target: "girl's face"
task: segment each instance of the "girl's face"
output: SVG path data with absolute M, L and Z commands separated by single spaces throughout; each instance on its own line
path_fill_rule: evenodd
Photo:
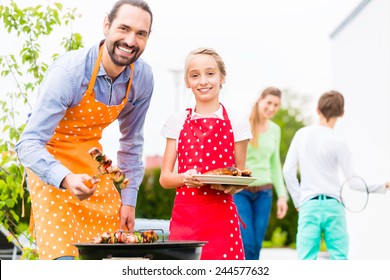
M 186 86 L 191 89 L 194 94 L 197 101 L 208 101 L 216 99 L 218 100 L 220 88 L 224 81 L 217 64 L 213 56 L 205 54 L 197 54 L 189 57 L 187 61 L 186 78 Z
M 262 98 L 258 101 L 258 112 L 260 117 L 262 118 L 269 119 L 273 118 L 278 111 L 279 110 L 281 101 L 280 98 L 274 95 L 268 94 L 268 95 Z

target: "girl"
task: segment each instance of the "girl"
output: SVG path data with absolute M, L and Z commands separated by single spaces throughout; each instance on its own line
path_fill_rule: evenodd
M 193 174 L 204 173 L 213 169 L 234 166 L 240 169 L 245 168 L 247 145 L 251 135 L 249 124 L 246 120 L 230 119 L 230 115 L 219 100 L 219 94 L 226 77 L 225 65 L 220 56 L 213 49 L 201 48 L 195 50 L 188 55 L 185 64 L 185 83 L 195 96 L 196 106 L 168 119 L 160 133 L 167 139 L 160 179 L 160 183 L 163 188 L 177 188 L 170 226 L 170 240 L 196 240 L 209 242 L 202 249 L 201 260 L 244 260 L 244 255 L 238 216 L 232 196 L 240 188 L 217 185 L 204 185 L 193 177 Z M 178 172 L 173 172 L 177 158 L 178 164 Z
M 247 158 L 247 167 L 252 170 L 253 176 L 260 179 L 251 184 L 251 187 L 235 195 L 234 198 L 240 216 L 247 228 L 243 231 L 243 240 L 245 251 L 245 258 L 248 260 L 259 260 L 261 247 L 268 225 L 272 204 L 272 189 L 275 187 L 278 198 L 277 205 L 277 218 L 282 218 L 286 215 L 288 207 L 287 204 L 288 193 L 284 184 L 282 170 L 279 153 L 281 132 L 279 126 L 271 120 L 279 110 L 281 101 L 281 91 L 273 87 L 267 87 L 261 94 L 257 101 L 253 106 L 250 116 L 250 121 L 253 137 L 249 144 Z

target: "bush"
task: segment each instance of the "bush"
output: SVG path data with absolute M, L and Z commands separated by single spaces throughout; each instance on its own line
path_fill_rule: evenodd
M 277 198 L 274 192 L 273 198 L 271 214 L 268 228 L 266 233 L 265 240 L 272 241 L 274 232 L 279 230 L 286 234 L 284 246 L 290 246 L 296 242 L 296 241 L 298 214 L 290 198 L 288 202 L 288 211 L 284 219 L 276 219 L 276 204 Z
M 161 168 L 154 168 L 152 169 L 147 169 L 143 180 L 140 186 L 138 195 L 136 215 L 137 218 L 157 219 L 161 219 L 170 220 L 176 189 L 163 189 L 159 183 L 159 179 L 161 171 Z

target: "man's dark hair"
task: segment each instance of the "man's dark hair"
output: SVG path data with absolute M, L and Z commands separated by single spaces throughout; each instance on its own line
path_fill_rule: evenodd
M 145 11 L 149 14 L 151 18 L 151 22 L 150 26 L 149 33 L 150 34 L 152 26 L 153 19 L 153 15 L 149 6 L 148 3 L 142 0 L 120 0 L 116 2 L 111 10 L 108 15 L 108 18 L 111 24 L 116 17 L 120 7 L 127 4 L 132 6 L 137 7 Z

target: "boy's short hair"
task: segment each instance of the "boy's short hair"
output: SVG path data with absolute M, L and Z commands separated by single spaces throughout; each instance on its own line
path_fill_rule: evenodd
M 342 94 L 336 91 L 332 90 L 321 95 L 318 102 L 318 108 L 324 117 L 328 120 L 333 117 L 341 117 L 344 113 L 344 98 Z

